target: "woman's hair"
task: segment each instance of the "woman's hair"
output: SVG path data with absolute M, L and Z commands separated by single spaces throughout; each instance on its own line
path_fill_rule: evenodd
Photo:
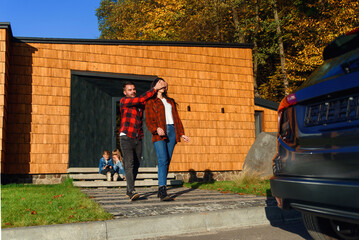
M 153 82 L 152 81 L 151 88 L 152 88 L 161 80 L 165 82 L 167 82 L 162 78 L 157 77 Z M 168 98 L 167 95 L 167 91 L 166 91 L 161 95 L 163 96 L 167 98 Z
M 173 101 L 177 107 L 177 105 L 178 105 L 173 98 L 172 98 L 167 95 L 167 91 L 166 91 L 162 93 L 162 96 Z M 166 82 L 163 78 L 159 78 L 159 77 L 157 78 L 152 82 L 151 87 L 152 88 L 156 85 L 158 81 L 162 80 L 162 81 Z M 156 94 L 155 97 L 157 96 Z

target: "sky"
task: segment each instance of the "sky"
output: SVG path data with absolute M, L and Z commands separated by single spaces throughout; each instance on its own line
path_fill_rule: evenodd
M 18 37 L 32 37 L 55 38 L 69 38 L 92 39 L 97 39 L 100 35 L 98 28 L 98 21 L 95 14 L 97 9 L 100 5 L 101 0 L 0 0 L 0 22 L 10 22 L 13 36 Z

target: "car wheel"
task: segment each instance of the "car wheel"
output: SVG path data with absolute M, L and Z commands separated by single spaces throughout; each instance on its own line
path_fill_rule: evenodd
M 304 224 L 308 232 L 314 240 L 332 240 L 339 239 L 333 230 L 330 220 L 324 218 L 318 217 L 312 214 L 308 213 L 302 212 L 302 216 Z
M 333 220 L 329 221 L 331 222 L 332 228 L 337 235 L 341 238 L 347 240 L 359 240 L 359 225 L 345 222 Z
M 312 237 L 313 239 L 318 240 L 330 240 L 334 239 L 353 240 L 359 240 L 359 225 L 340 221 L 332 220 L 316 216 L 312 214 L 302 212 L 302 216 L 304 224 L 308 232 Z

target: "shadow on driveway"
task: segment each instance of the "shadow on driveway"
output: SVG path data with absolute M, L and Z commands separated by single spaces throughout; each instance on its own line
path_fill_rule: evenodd
M 283 210 L 277 207 L 277 203 L 274 197 L 267 197 L 265 210 L 266 216 L 270 223 L 273 227 L 277 227 L 283 230 L 296 234 L 300 236 L 304 239 L 312 240 L 304 225 L 301 217 L 301 213 L 293 209 L 291 210 Z

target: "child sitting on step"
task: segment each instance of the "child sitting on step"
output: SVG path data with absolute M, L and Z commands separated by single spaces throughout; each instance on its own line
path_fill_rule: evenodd
M 111 181 L 112 177 L 113 176 L 115 172 L 114 170 L 113 161 L 110 157 L 110 152 L 107 150 L 106 149 L 103 153 L 103 157 L 100 159 L 99 164 L 99 173 L 107 176 L 107 181 Z
M 117 149 L 116 149 L 112 151 L 113 164 L 114 168 L 114 173 L 113 180 L 115 181 L 122 180 L 126 180 L 125 175 L 125 171 L 123 165 L 123 163 L 120 151 Z

